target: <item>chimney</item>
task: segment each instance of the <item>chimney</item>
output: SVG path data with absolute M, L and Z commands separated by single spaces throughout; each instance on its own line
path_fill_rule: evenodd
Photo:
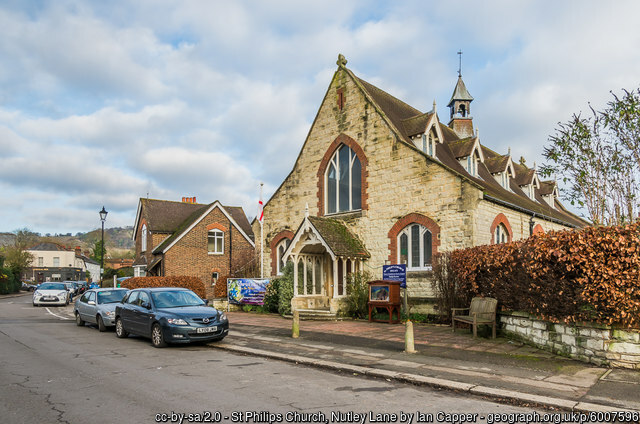
M 192 199 L 192 203 L 194 203 L 195 205 L 196 201 L 196 198 L 195 195 Z
M 186 198 L 184 197 L 182 197 L 182 202 L 185 203 L 186 202 Z
M 81 255 L 82 253 L 81 247 L 80 246 L 76 246 L 75 248 L 75 252 L 77 255 Z

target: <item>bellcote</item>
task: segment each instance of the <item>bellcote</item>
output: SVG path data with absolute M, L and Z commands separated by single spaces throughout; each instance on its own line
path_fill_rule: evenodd
M 453 129 L 460 138 L 472 137 L 474 135 L 472 119 L 470 115 L 470 103 L 474 100 L 468 91 L 460 74 L 459 75 L 458 79 L 448 106 L 450 109 L 450 118 L 449 127 Z

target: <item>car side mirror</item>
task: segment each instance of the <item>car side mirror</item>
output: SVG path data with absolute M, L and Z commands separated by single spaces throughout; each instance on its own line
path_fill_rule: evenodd
M 152 309 L 151 308 L 151 304 L 149 303 L 144 303 L 140 305 L 142 306 L 142 307 L 147 309 L 148 310 Z
M 90 305 L 96 305 L 96 302 L 91 300 L 91 301 L 86 302 Z
M 209 300 L 207 299 L 205 299 L 204 302 L 207 307 L 209 304 Z

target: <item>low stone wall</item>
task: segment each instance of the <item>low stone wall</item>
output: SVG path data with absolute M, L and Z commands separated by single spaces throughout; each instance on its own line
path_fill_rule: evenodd
M 608 326 L 591 323 L 571 324 L 557 324 L 537 318 L 527 313 L 519 312 L 501 312 L 500 317 L 500 328 L 507 335 L 532 344 L 539 348 L 586 362 L 619 368 L 640 369 L 640 329 L 632 330 L 620 330 Z

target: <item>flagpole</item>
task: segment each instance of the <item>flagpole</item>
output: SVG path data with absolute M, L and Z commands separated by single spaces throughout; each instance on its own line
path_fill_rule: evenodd
M 260 221 L 260 256 L 260 260 L 261 278 L 264 278 L 264 262 L 263 258 L 264 254 L 263 239 L 263 227 L 264 223 L 263 222 L 264 218 L 263 211 L 264 209 L 262 197 L 263 191 L 263 187 L 264 183 L 260 182 L 260 199 L 261 209 L 260 213 L 262 214 L 262 218 Z

